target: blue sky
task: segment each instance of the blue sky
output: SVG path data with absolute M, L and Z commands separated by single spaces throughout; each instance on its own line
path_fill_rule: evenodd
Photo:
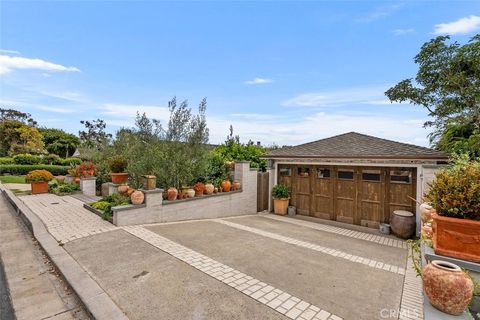
M 187 99 L 194 109 L 203 97 L 208 97 L 207 119 L 212 143 L 224 141 L 231 123 L 244 142 L 249 139 L 267 144 L 298 144 L 350 131 L 354 131 L 421 145 L 428 145 L 427 133 L 422 124 L 427 118 L 425 110 L 406 104 L 390 104 L 382 92 L 404 78 L 414 77 L 417 68 L 412 59 L 423 43 L 440 34 L 450 34 L 454 40 L 464 43 L 480 30 L 480 1 L 474 1 L 243 1 L 179 1 L 175 2 L 153 1 L 0 1 L 0 101 L 2 106 L 12 107 L 31 113 L 42 125 L 61 128 L 74 133 L 81 129 L 79 121 L 98 118 L 105 119 L 111 133 L 123 126 L 131 126 L 137 109 L 166 123 L 168 118 L 167 101 L 175 95 L 180 100 Z

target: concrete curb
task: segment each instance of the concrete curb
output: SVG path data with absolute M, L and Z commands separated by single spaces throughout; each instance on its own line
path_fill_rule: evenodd
M 102 320 L 119 319 L 128 319 L 121 309 L 114 303 L 108 295 L 68 253 L 64 250 L 47 230 L 41 220 L 21 201 L 10 191 L 0 183 L 0 190 L 4 197 L 10 202 L 43 249 L 72 288 L 83 303 L 88 311 L 94 319 Z

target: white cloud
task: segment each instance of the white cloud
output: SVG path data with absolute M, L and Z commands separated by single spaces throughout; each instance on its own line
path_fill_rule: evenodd
M 220 144 L 228 133 L 229 124 L 233 124 L 234 134 L 240 135 L 242 141 L 261 141 L 265 146 L 274 143 L 278 145 L 295 145 L 353 131 L 402 142 L 428 146 L 427 134 L 430 133 L 421 126 L 426 119 L 415 119 L 409 118 L 403 119 L 393 116 L 380 116 L 375 114 L 361 115 L 341 114 L 326 112 L 319 112 L 307 116 L 269 121 L 258 121 L 250 119 L 242 119 L 226 117 L 216 115 L 207 117 L 208 126 L 210 130 L 210 142 Z
M 12 50 L 0 49 L 0 53 L 7 54 L 19 55 L 21 53 L 15 50 Z
M 366 22 L 366 23 L 374 21 L 389 16 L 397 11 L 405 5 L 402 3 L 394 3 L 388 5 L 376 7 L 373 11 L 355 20 L 357 22 Z
M 264 84 L 273 82 L 273 80 L 268 78 L 265 78 L 257 77 L 252 80 L 245 81 L 245 82 L 243 83 L 252 85 L 257 84 Z
M 415 29 L 411 28 L 406 28 L 408 29 L 396 29 L 392 30 L 392 33 L 397 36 L 401 36 L 405 35 L 414 34 L 416 32 Z
M 100 106 L 101 114 L 103 114 L 119 118 L 128 118 L 132 119 L 136 117 L 137 111 L 141 114 L 145 112 L 148 117 L 166 121 L 168 121 L 170 114 L 168 107 L 158 106 L 145 106 L 137 105 L 121 104 L 107 103 Z
M 390 103 L 385 97 L 384 93 L 390 86 L 375 86 L 373 87 L 365 87 L 349 88 L 337 90 L 325 91 L 300 94 L 282 103 L 285 106 L 314 107 L 333 107 L 356 104 L 362 104 L 381 105 Z
M 60 107 L 56 107 L 40 105 L 21 101 L 0 99 L 0 104 L 4 105 L 3 106 L 16 108 L 21 110 L 23 108 L 27 107 L 45 111 L 53 112 L 58 113 L 73 113 L 78 112 L 74 109 L 72 109 Z
M 451 34 L 449 35 L 458 34 L 464 34 L 475 31 L 480 29 L 480 16 L 471 15 L 449 23 L 442 23 L 434 25 L 434 34 Z
M 80 72 L 79 68 L 73 67 L 68 67 L 43 60 L 39 59 L 34 59 L 21 57 L 17 57 L 5 55 L 0 55 L 0 74 L 5 74 L 13 70 L 20 69 L 33 69 L 46 71 L 51 72 Z

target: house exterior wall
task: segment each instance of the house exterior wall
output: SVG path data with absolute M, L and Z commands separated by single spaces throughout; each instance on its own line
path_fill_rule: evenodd
M 145 191 L 145 207 L 126 206 L 113 208 L 113 223 L 118 226 L 181 221 L 186 220 L 216 218 L 253 214 L 256 214 L 257 204 L 257 170 L 249 168 L 249 162 L 237 162 L 235 165 L 235 179 L 241 182 L 241 190 L 227 193 L 221 193 L 217 195 L 169 202 L 163 202 L 161 190 L 155 191 Z
M 437 160 L 413 160 L 376 159 L 309 159 L 284 158 L 280 159 L 271 159 L 270 178 L 271 185 L 270 190 L 278 181 L 278 165 L 282 164 L 303 165 L 347 166 L 390 167 L 408 167 L 417 169 L 416 190 L 416 199 L 420 200 L 428 190 L 428 184 L 435 178 L 435 173 L 443 167 L 442 165 L 437 165 Z M 417 234 L 420 234 L 420 214 L 419 207 L 417 204 L 415 213 L 417 228 Z M 270 200 L 269 203 L 272 204 L 271 191 L 269 196 Z M 270 207 L 269 211 L 273 211 L 273 207 Z M 444 159 L 439 159 L 439 161 L 444 161 Z

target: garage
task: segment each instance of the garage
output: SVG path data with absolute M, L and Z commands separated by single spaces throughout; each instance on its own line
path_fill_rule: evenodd
M 437 170 L 447 163 L 448 157 L 442 153 L 428 148 L 392 141 L 353 132 L 293 147 L 287 147 L 271 151 L 266 157 L 271 163 L 271 186 L 278 183 L 286 184 L 290 191 L 290 205 L 296 207 L 297 214 L 376 228 L 383 222 L 389 222 L 391 213 L 396 210 L 406 210 L 416 213 L 416 203 L 410 198 L 420 198 Z

